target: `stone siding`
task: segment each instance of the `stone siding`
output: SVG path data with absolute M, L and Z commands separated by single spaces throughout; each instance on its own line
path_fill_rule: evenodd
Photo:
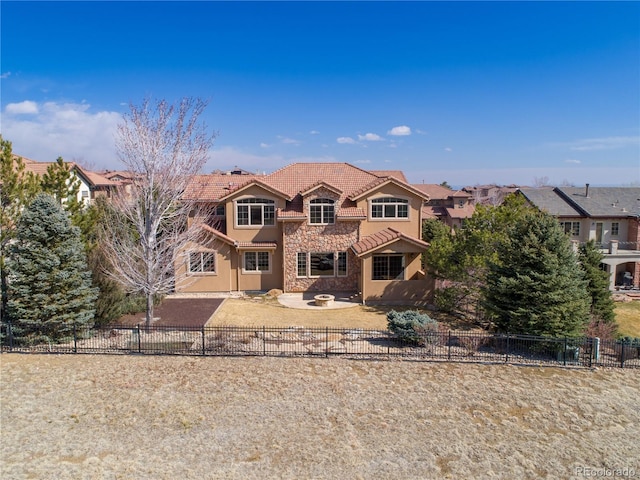
M 321 292 L 341 291 L 350 292 L 358 291 L 358 281 L 360 273 L 360 263 L 350 247 L 359 240 L 359 221 L 339 221 L 332 225 L 311 225 L 306 222 L 297 223 L 284 223 L 283 236 L 284 254 L 284 292 L 314 291 Z M 347 277 L 297 277 L 297 252 L 344 252 L 347 251 Z

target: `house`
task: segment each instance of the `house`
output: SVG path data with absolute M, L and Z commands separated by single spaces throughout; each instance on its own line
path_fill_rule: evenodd
M 422 204 L 429 196 L 407 183 L 402 172 L 367 171 L 346 163 L 295 163 L 267 175 L 200 175 L 194 179 L 185 196 L 216 207 L 214 212 L 203 226 L 203 238 L 178 257 L 176 268 L 178 275 L 177 292 L 266 291 L 279 288 L 285 292 L 352 292 L 360 296 L 362 303 L 384 303 L 423 304 L 428 302 L 433 291 L 433 282 L 421 269 L 421 255 L 429 245 L 421 240 Z
M 64 162 L 69 166 L 72 176 L 80 182 L 78 194 L 78 201 L 82 201 L 86 205 L 90 205 L 93 200 L 100 196 L 104 196 L 109 197 L 118 184 L 115 182 L 97 173 L 87 170 L 72 162 Z M 56 162 L 41 162 L 21 157 L 26 172 L 31 172 L 38 176 L 43 176 L 49 167 L 56 164 Z
M 504 200 L 507 196 L 516 192 L 519 187 L 515 185 L 510 185 L 502 186 L 494 184 L 488 184 L 484 185 L 466 186 L 462 190 L 472 195 L 473 203 L 475 205 L 483 204 L 482 205 L 496 206 L 501 205 Z
M 424 204 L 422 208 L 423 219 L 436 218 L 452 228 L 457 228 L 461 227 L 466 219 L 471 217 L 475 210 L 472 195 L 464 190 L 455 191 L 437 184 L 415 184 L 411 186 L 428 196 L 428 200 Z
M 610 288 L 640 288 L 640 187 L 591 187 L 587 183 L 584 188 L 566 187 L 520 188 L 519 191 L 532 205 L 557 217 L 565 231 L 576 245 L 592 240 L 599 246 L 604 256 L 602 268 L 610 273 Z

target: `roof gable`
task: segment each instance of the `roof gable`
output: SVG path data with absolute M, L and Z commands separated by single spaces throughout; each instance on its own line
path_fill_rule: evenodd
M 357 256 L 361 256 L 388 246 L 399 241 L 405 241 L 414 245 L 422 249 L 428 248 L 429 244 L 419 239 L 407 235 L 391 227 L 385 229 L 363 238 L 359 241 L 353 244 L 351 248 Z

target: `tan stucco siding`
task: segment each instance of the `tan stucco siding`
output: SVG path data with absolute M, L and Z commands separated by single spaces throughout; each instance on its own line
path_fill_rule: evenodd
M 229 245 L 216 240 L 206 247 L 195 244 L 190 245 L 183 253 L 179 254 L 176 263 L 176 292 L 226 292 L 234 290 L 234 282 L 232 276 L 232 266 L 235 250 Z M 188 273 L 188 251 L 215 251 L 215 273 Z
M 416 238 L 420 238 L 421 234 L 421 211 L 423 199 L 396 185 L 392 184 L 387 184 L 372 192 L 365 197 L 357 201 L 357 207 L 362 209 L 367 214 L 367 220 L 361 223 L 361 235 L 364 236 L 370 235 L 384 228 L 390 227 Z M 371 199 L 393 197 L 408 200 L 408 218 L 392 219 L 387 218 L 377 219 L 371 217 Z

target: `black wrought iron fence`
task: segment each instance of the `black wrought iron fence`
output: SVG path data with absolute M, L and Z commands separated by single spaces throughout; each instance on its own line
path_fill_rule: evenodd
M 418 336 L 411 342 L 402 341 L 389 331 L 353 328 L 257 327 L 219 326 L 187 328 L 183 327 L 153 326 L 149 327 L 120 325 L 95 328 L 75 328 L 70 337 L 53 341 L 37 335 L 20 338 L 14 334 L 10 325 L 4 324 L 0 331 L 3 352 L 31 352 L 113 354 L 161 354 L 218 356 L 333 356 L 338 355 L 361 358 L 404 358 L 458 362 L 481 362 L 538 365 L 542 364 L 557 365 L 622 367 L 640 368 L 640 343 L 635 340 L 606 341 L 595 338 L 556 338 L 506 334 L 493 334 L 450 330 L 427 332 Z

